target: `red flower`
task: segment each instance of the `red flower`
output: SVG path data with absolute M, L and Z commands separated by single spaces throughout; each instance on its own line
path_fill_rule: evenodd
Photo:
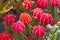
M 48 0 L 37 0 L 36 3 L 38 7 L 43 8 L 47 8 L 48 6 Z
M 19 34 L 23 33 L 25 29 L 25 25 L 20 21 L 19 22 L 15 22 L 12 26 L 12 30 L 17 34 Z
M 57 6 L 59 6 L 60 2 L 60 0 L 50 0 L 50 4 L 52 7 Z
M 14 23 L 14 22 L 16 18 L 17 17 L 11 14 L 6 15 L 4 18 L 3 18 L 5 26 L 6 25 L 8 25 Z
M 20 18 L 21 21 L 26 25 L 28 25 L 32 20 L 29 14 L 25 13 L 21 13 Z
M 0 34 L 0 40 L 15 40 L 10 33 L 6 32 L 4 32 Z
M 53 18 L 52 17 L 50 14 L 46 13 L 42 14 L 40 18 L 40 22 L 46 25 L 51 23 Z
M 33 9 L 32 12 L 34 19 L 37 20 L 39 19 L 41 14 L 43 14 L 43 10 L 39 9 L 41 8 L 35 8 L 37 9 Z
M 24 1 L 23 4 L 24 9 L 29 10 L 33 7 L 34 1 Z
M 43 37 L 43 35 L 44 35 L 46 31 L 44 27 L 39 25 L 34 27 L 34 32 L 35 36 L 39 37 Z

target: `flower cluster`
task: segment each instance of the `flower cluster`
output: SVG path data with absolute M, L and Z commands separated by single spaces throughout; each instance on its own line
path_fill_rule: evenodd
M 26 26 L 30 27 L 28 28 L 30 29 L 31 29 L 31 30 L 33 34 L 37 37 L 43 37 L 45 35 L 46 31 L 46 28 L 45 30 L 44 25 L 49 25 L 50 24 L 52 23 L 53 18 L 50 13 L 43 12 L 45 11 L 43 9 L 48 7 L 48 0 L 36 0 L 36 3 L 37 7 L 36 8 L 32 8 L 34 3 L 34 1 L 30 0 L 25 0 L 22 4 L 25 10 L 32 11 L 30 13 L 33 15 L 29 15 L 29 13 L 25 12 L 27 13 L 23 12 L 21 13 L 20 16 L 19 20 L 15 22 L 16 16 L 12 14 L 8 14 L 3 18 L 4 22 L 5 25 L 9 25 L 10 23 L 11 27 L 11 28 L 13 32 L 14 33 L 18 34 L 22 34 L 26 35 L 24 33 L 27 27 Z M 4 33 L 0 34 L 0 39 L 3 40 L 13 40 L 15 39 L 11 36 L 12 35 L 6 32 L 2 32 Z M 50 0 L 50 3 L 49 3 L 51 7 L 55 7 L 53 6 L 58 7 L 60 6 L 60 0 Z M 33 20 L 38 21 L 39 21 L 39 24 L 37 25 L 33 25 L 33 28 L 32 30 L 31 27 L 32 27 L 31 23 L 32 24 L 34 23 L 32 22 Z M 40 25 L 40 23 L 43 24 L 43 26 Z M 29 38 L 32 39 L 34 38 Z M 33 17 L 33 18 L 32 19 L 32 17 Z M 28 34 L 28 36 L 29 36 L 29 35 Z M 28 31 L 29 31 L 29 30 L 28 30 Z
M 41 8 L 37 8 L 33 10 L 32 9 L 32 13 L 35 20 L 41 19 L 40 20 L 41 23 L 46 25 L 51 23 L 53 18 L 52 18 L 51 14 L 47 13 L 44 13 L 43 10 L 39 9 Z

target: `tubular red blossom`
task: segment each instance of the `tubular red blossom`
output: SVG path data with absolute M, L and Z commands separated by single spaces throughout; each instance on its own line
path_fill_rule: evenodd
M 47 8 L 48 6 L 48 0 L 36 0 L 36 3 L 39 8 Z
M 25 13 L 21 13 L 20 18 L 20 19 L 25 25 L 29 25 L 27 24 L 31 23 L 32 19 L 29 14 Z
M 6 32 L 4 32 L 0 34 L 0 40 L 15 40 L 10 33 Z
M 4 22 L 4 25 L 8 25 L 14 23 L 16 18 L 17 17 L 11 14 L 9 14 L 7 15 L 3 18 Z
M 39 25 L 35 26 L 33 30 L 35 35 L 35 36 L 39 37 L 43 37 L 43 34 L 44 36 L 46 31 L 45 28 L 42 26 Z
M 40 18 L 40 22 L 46 25 L 51 23 L 53 18 L 52 17 L 50 14 L 46 13 L 42 14 Z
M 39 9 L 41 8 L 35 8 L 37 9 L 33 9 L 32 12 L 34 19 L 37 20 L 39 19 L 41 14 L 43 14 L 43 10 Z
M 32 9 L 34 2 L 35 1 L 24 1 L 23 4 L 24 9 L 28 10 Z
M 13 33 L 14 31 L 16 34 L 20 34 L 24 32 L 25 28 L 25 26 L 20 20 L 19 22 L 15 22 L 12 26 Z

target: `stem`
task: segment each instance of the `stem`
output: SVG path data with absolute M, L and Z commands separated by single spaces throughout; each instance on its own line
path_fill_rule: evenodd
M 57 7 L 52 7 L 51 11 L 51 15 L 52 15 L 54 19 L 58 19 L 58 16 Z
M 30 24 L 29 23 L 29 27 L 32 31 L 34 27 Z
M 42 40 L 42 38 L 38 38 L 38 40 Z
M 28 25 L 27 25 L 24 33 L 26 34 L 24 35 L 30 36 L 31 32 L 30 26 Z
M 59 32 L 60 28 L 60 22 L 58 22 L 57 27 L 58 25 L 58 30 L 57 31 L 55 39 L 56 38 L 55 40 L 60 40 L 60 30 Z
M 58 30 L 60 30 L 60 22 L 58 22 Z
M 42 40 L 42 38 L 38 38 L 36 36 L 34 40 Z

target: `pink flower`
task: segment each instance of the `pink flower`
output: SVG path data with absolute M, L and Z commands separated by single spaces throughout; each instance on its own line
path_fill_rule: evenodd
M 29 10 L 33 7 L 34 1 L 24 1 L 23 4 L 24 9 Z
M 59 1 L 58 8 L 60 8 L 60 0 Z
M 39 25 L 35 26 L 33 30 L 35 35 L 35 36 L 39 37 L 43 37 L 43 34 L 44 36 L 46 31 L 45 28 L 42 26 Z
M 6 15 L 3 19 L 4 21 L 4 25 L 8 25 L 14 23 L 14 22 L 16 18 L 17 17 L 11 14 Z
M 53 18 L 52 17 L 50 14 L 46 13 L 45 13 L 41 15 L 40 18 L 40 22 L 46 25 L 51 23 Z
M 59 6 L 60 2 L 60 0 L 50 0 L 50 4 L 52 7 L 57 6 Z
M 58 8 L 60 8 L 60 4 L 59 3 Z
M 10 33 L 6 32 L 2 32 L 4 33 L 0 33 L 0 40 L 15 40 Z
M 47 8 L 48 6 L 48 0 L 37 0 L 36 3 L 39 8 Z
M 17 21 L 19 22 L 15 22 L 12 26 L 12 30 L 17 34 L 20 34 L 24 32 L 25 28 L 25 26 L 21 21 Z
M 43 10 L 39 9 L 41 8 L 35 8 L 37 9 L 33 9 L 32 12 L 34 19 L 37 20 L 39 19 L 41 14 L 43 14 Z

